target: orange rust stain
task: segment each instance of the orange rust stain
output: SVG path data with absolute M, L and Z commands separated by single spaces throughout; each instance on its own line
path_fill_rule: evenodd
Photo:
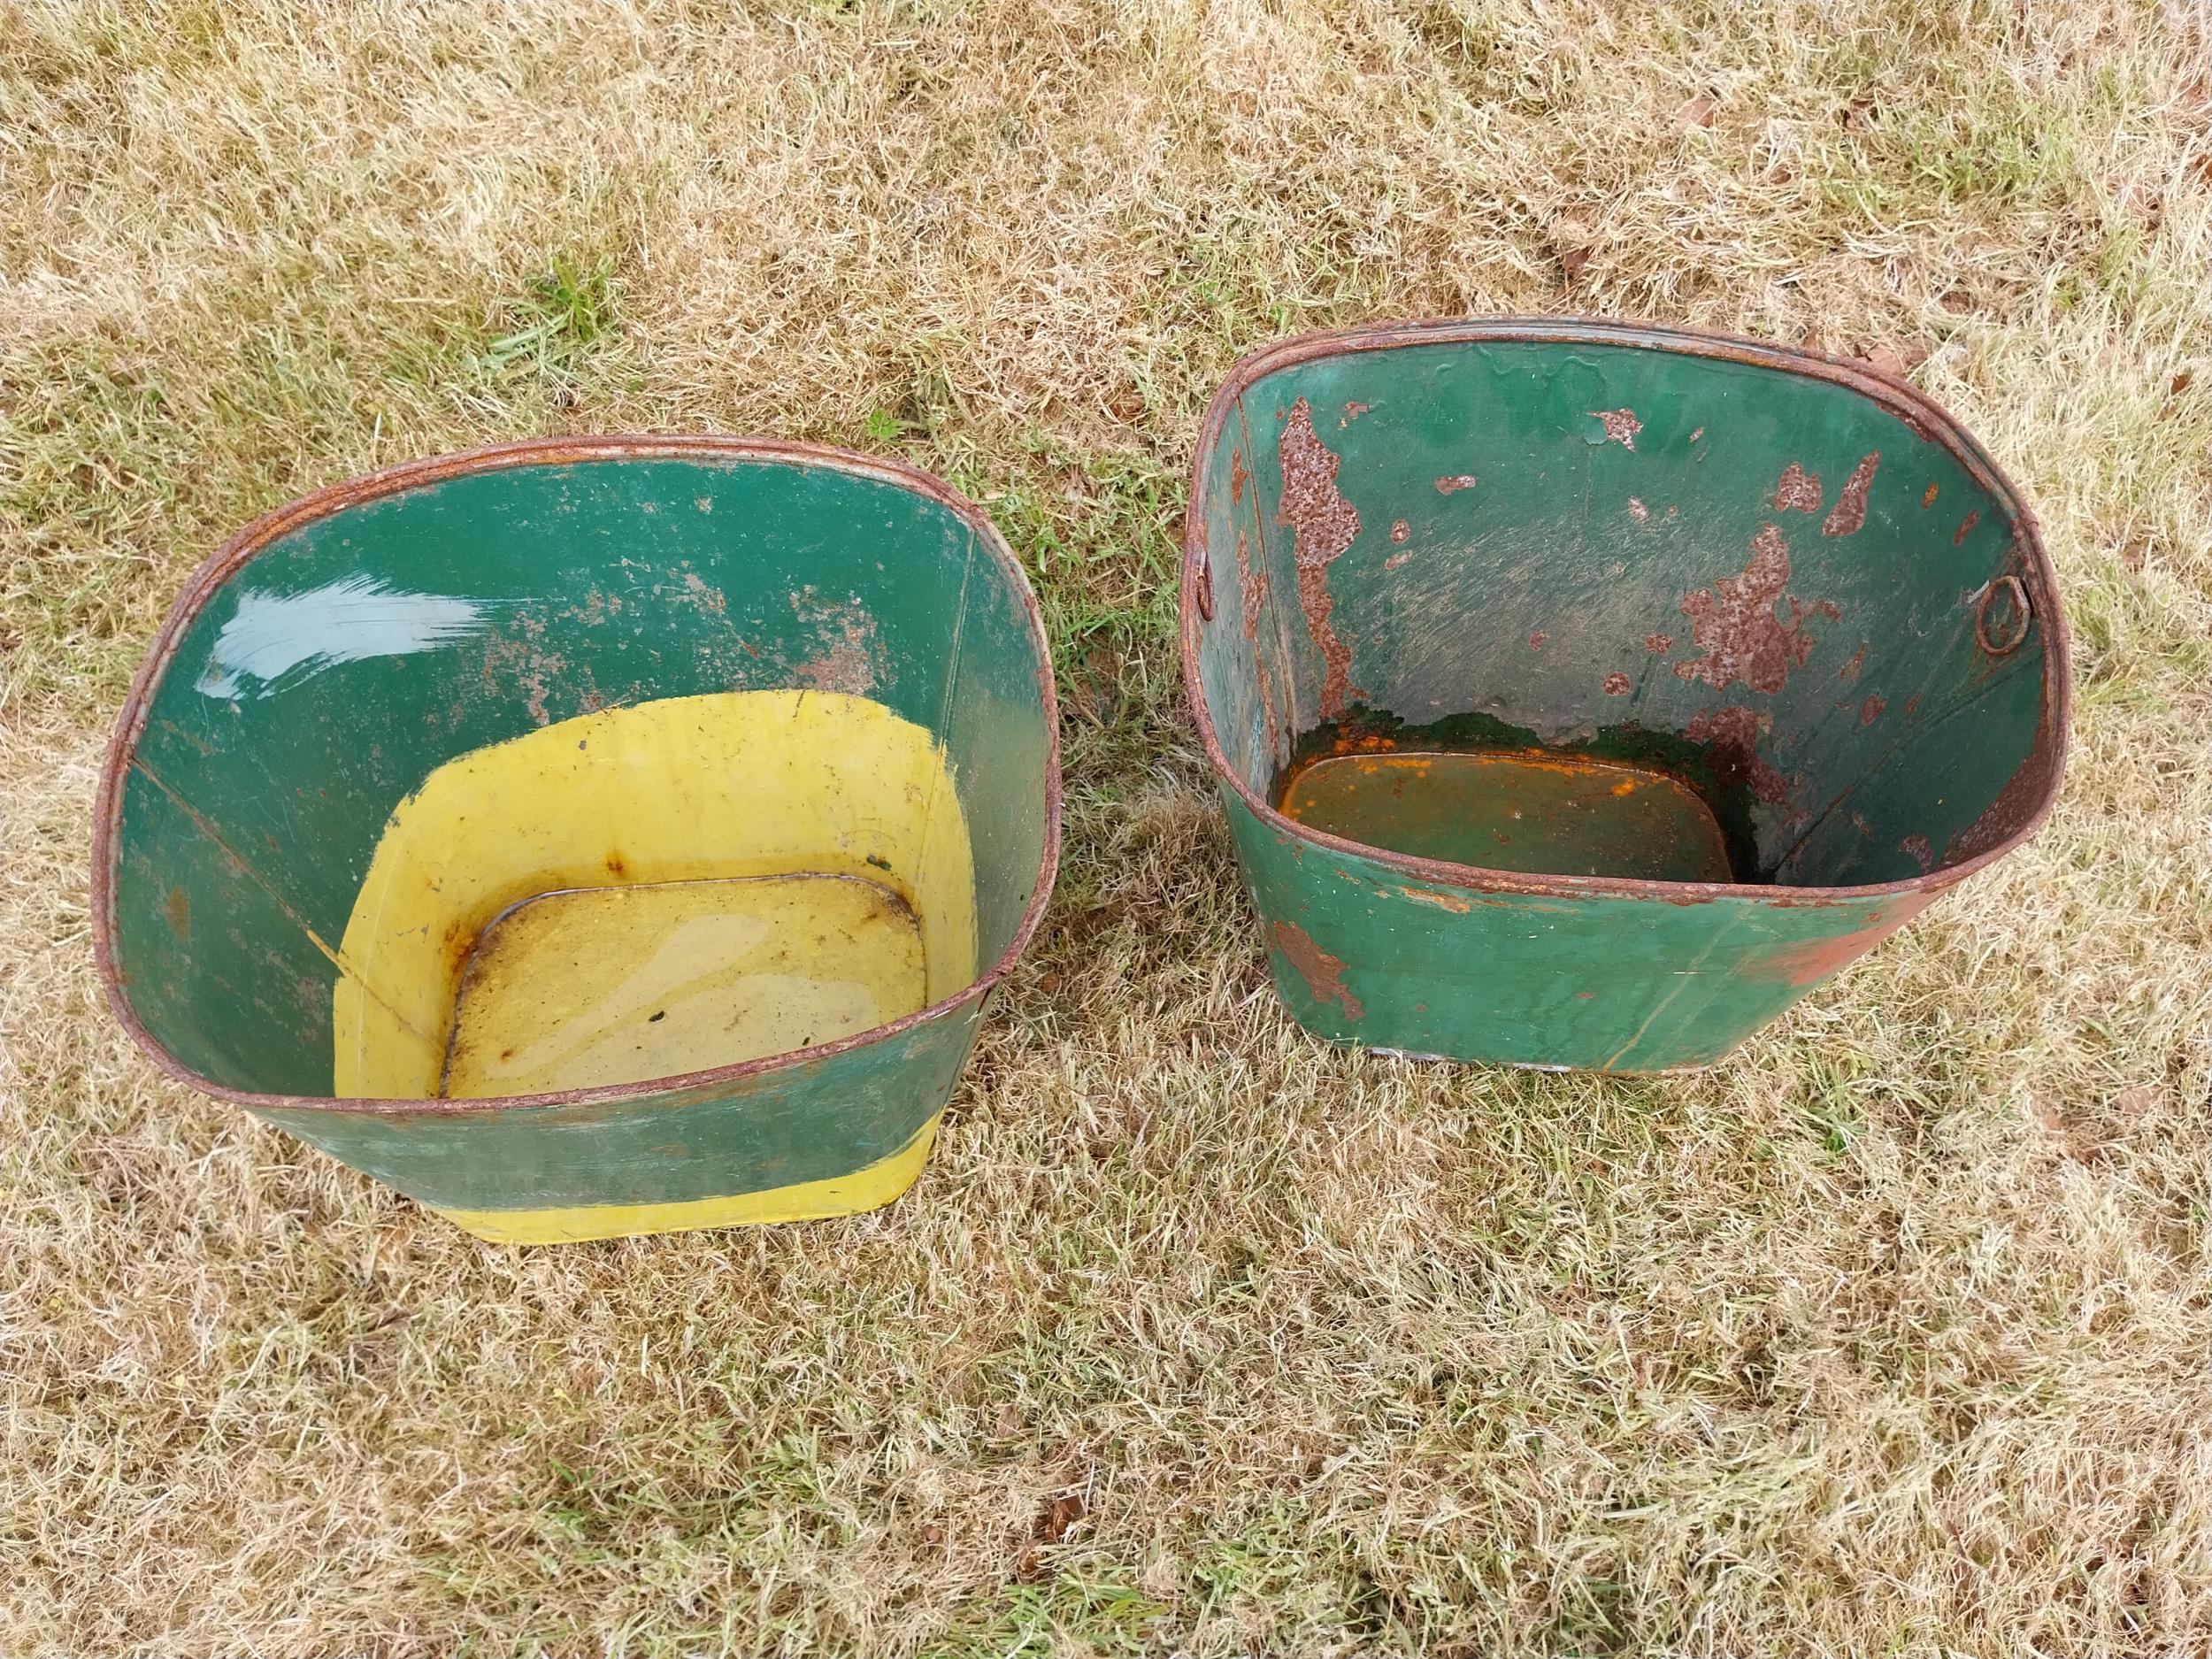
M 1343 983 L 1344 961 L 1323 949 L 1303 929 L 1291 922 L 1279 921 L 1271 925 L 1271 933 L 1274 948 L 1304 980 L 1313 999 L 1319 1003 L 1337 1002 L 1349 1019 L 1363 1018 L 1363 1004 Z
M 622 855 L 618 849 L 608 852 L 603 861 L 605 869 L 611 873 L 618 877 L 626 873 L 626 865 Z
M 1601 686 L 1607 695 L 1626 695 L 1631 689 L 1631 681 L 1624 672 L 1615 671 L 1605 677 Z
M 1259 619 L 1269 595 L 1269 581 L 1264 569 L 1256 569 L 1249 559 L 1248 536 L 1240 528 L 1237 535 L 1236 549 L 1243 633 L 1252 653 L 1263 718 L 1263 738 L 1271 757 L 1279 752 L 1281 745 L 1280 719 L 1277 712 L 1272 676 L 1258 643 Z
M 1323 718 L 1339 718 L 1348 697 L 1365 697 L 1366 692 L 1349 684 L 1350 648 L 1330 626 L 1334 601 L 1329 588 L 1328 566 L 1348 548 L 1361 527 L 1357 512 L 1338 488 L 1336 480 L 1341 459 L 1325 447 L 1313 429 L 1310 402 L 1302 396 L 1291 408 L 1279 447 L 1283 483 L 1277 523 L 1292 527 L 1298 592 L 1310 632 L 1323 657 L 1325 672 L 1318 697 Z
M 1867 649 L 1866 643 L 1863 641 L 1853 657 L 1838 670 L 1838 678 L 1848 683 L 1855 681 L 1863 667 Z
M 1718 689 L 1740 680 L 1754 690 L 1770 694 L 1781 690 L 1790 668 L 1806 661 L 1811 644 L 1801 630 L 1802 608 L 1792 599 L 1790 622 L 1785 626 L 1776 616 L 1776 605 L 1783 601 L 1791 570 L 1788 545 L 1774 525 L 1769 523 L 1752 540 L 1753 557 L 1741 573 L 1719 580 L 1713 588 L 1684 595 L 1678 605 L 1692 624 L 1694 641 L 1705 656 L 1673 665 L 1678 677 L 1701 680 Z
M 1343 413 L 1339 424 L 1340 429 L 1371 409 L 1371 405 L 1363 402 L 1348 401 L 1343 407 Z
M 1932 870 L 1934 860 L 1932 845 L 1925 835 L 1916 834 L 1902 839 L 1900 843 L 1900 849 L 1913 856 L 1924 874 Z
M 1784 469 L 1772 498 L 1772 503 L 1778 512 L 1793 511 L 1813 513 L 1819 510 L 1824 496 L 1819 473 L 1808 473 L 1794 461 Z
M 1448 495 L 1460 490 L 1476 487 L 1479 480 L 1476 475 L 1469 473 L 1440 477 L 1434 481 L 1434 487 L 1440 495 Z
M 1240 449 L 1233 450 L 1231 477 L 1231 490 L 1233 504 L 1240 503 L 1242 493 L 1250 475 Z
M 1433 905 L 1455 913 L 1466 913 L 1471 910 L 1472 904 L 1470 900 L 1454 895 L 1428 890 L 1402 887 L 1398 890 L 1401 895 L 1409 899 Z
M 1384 570 L 1394 571 L 1400 568 L 1410 559 L 1410 554 L 1402 552 L 1387 557 L 1384 562 Z
M 1977 524 L 1980 516 L 1978 507 L 1969 511 L 1955 531 L 1953 538 L 1954 547 L 1962 545 Z
M 1939 493 L 1938 483 L 1931 482 L 1927 487 L 1922 497 L 1922 505 L 1924 510 L 1932 507 L 1936 500 Z
M 1671 649 L 1673 642 L 1671 635 L 1662 633 L 1655 633 L 1647 636 L 1644 642 L 1647 649 L 1651 654 L 1663 656 Z
M 1693 431 L 1688 439 L 1689 442 L 1694 443 L 1701 440 L 1704 434 L 1706 428 L 1700 426 Z
M 1541 649 L 1549 637 L 1545 632 L 1539 630 L 1530 635 L 1529 643 L 1532 649 Z
M 1885 712 L 1886 705 L 1886 698 L 1878 695 L 1870 695 L 1863 703 L 1860 711 L 1860 724 L 1863 726 L 1870 725 Z
M 171 928 L 180 940 L 188 941 L 191 931 L 190 898 L 181 887 L 173 887 L 166 895 L 164 906 L 165 914 Z
M 1640 522 L 1647 520 L 1649 517 L 1649 508 L 1640 498 L 1630 496 L 1627 503 L 1627 509 L 1632 517 Z
M 1748 964 L 1747 971 L 1755 977 L 1778 979 L 1794 988 L 1809 986 L 1840 970 L 1901 927 L 1930 901 L 1926 894 L 1914 894 L 1892 904 L 1874 925 L 1837 936 L 1786 947 Z
M 1631 408 L 1624 408 L 1613 411 L 1594 411 L 1587 412 L 1602 424 L 1606 442 L 1617 442 L 1632 452 L 1635 447 L 1634 440 L 1644 426 Z
M 1822 525 L 1823 534 L 1829 536 L 1848 535 L 1856 532 L 1863 525 L 1865 518 L 1867 495 L 1880 461 L 1880 452 L 1873 451 L 1863 457 L 1847 479 L 1839 494 L 1836 504 Z
M 1633 781 L 1624 781 L 1612 787 L 1610 793 L 1617 797 L 1624 797 L 1632 794 L 1637 787 Z
M 1401 518 L 1393 522 L 1390 530 L 1390 539 L 1394 543 L 1402 544 L 1409 538 L 1409 525 L 1406 519 Z

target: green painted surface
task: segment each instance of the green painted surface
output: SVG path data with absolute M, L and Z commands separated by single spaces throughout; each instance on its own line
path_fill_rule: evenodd
M 899 480 L 824 461 L 699 452 L 508 460 L 370 498 L 294 526 L 233 573 L 189 622 L 156 684 L 122 787 L 112 855 L 109 949 L 123 996 L 156 1045 L 203 1081 L 242 1094 L 327 1096 L 332 1079 L 332 956 L 388 815 L 442 761 L 595 708 L 706 692 L 797 687 L 862 693 L 936 733 L 946 745 L 974 849 L 978 963 L 995 964 L 1015 940 L 1044 871 L 1052 739 L 1039 680 L 1048 660 L 1019 578 L 996 562 L 957 511 Z M 373 1114 L 256 1103 L 264 1115 L 411 1193 L 442 1204 L 484 1208 L 680 1201 L 844 1173 L 898 1148 L 942 1105 L 974 1034 L 973 1002 L 909 1033 L 725 1090 L 650 1095 L 608 1107 Z
M 1241 801 L 1231 814 L 1263 920 L 1295 922 L 1345 967 L 1361 1016 L 1277 976 L 1299 1018 L 1327 1036 L 1394 1048 L 1540 1064 L 1648 1069 L 1712 1057 L 1780 1010 L 1804 988 L 1761 974 L 1761 962 L 1874 927 L 1864 903 L 1790 903 L 1789 887 L 1847 888 L 1919 879 L 1984 853 L 2035 815 L 2054 774 L 2048 728 L 2063 697 L 2045 654 L 2055 608 L 2011 495 L 1937 440 L 1929 411 L 1894 407 L 1752 348 L 1730 355 L 1665 331 L 1571 325 L 1406 327 L 1258 374 L 1198 461 L 1196 508 L 1213 615 L 1198 625 L 1194 676 L 1233 780 L 1265 803 L 1322 735 L 1431 744 L 1438 733 L 1501 733 L 1577 755 L 1656 762 L 1701 791 L 1748 887 L 1703 904 L 1647 896 L 1520 898 L 1494 889 L 1461 912 L 1402 895 L 1386 863 L 1349 884 L 1335 872 L 1357 863 L 1308 845 L 1302 861 Z M 2024 638 L 2008 653 L 1976 642 L 1978 602 L 2009 576 L 2035 595 Z M 1586 868 L 1525 856 L 1516 868 Z
M 1326 1039 L 1427 1056 L 1634 1071 L 1708 1064 L 1920 908 L 1916 896 L 1802 908 L 1727 897 L 1693 906 L 1637 899 L 1480 895 L 1452 883 L 1412 879 L 1374 858 L 1312 847 L 1262 823 L 1238 795 L 1224 791 L 1240 864 L 1266 929 L 1274 982 L 1300 1023 Z
M 765 1191 L 853 1173 L 900 1150 L 945 1103 L 976 1039 L 980 1002 L 972 998 L 941 1017 L 819 1061 L 784 1068 L 739 1084 L 642 1094 L 590 1105 L 479 1110 L 450 1114 L 259 1110 L 256 1114 L 406 1194 L 442 1209 L 491 1210 L 682 1202 Z

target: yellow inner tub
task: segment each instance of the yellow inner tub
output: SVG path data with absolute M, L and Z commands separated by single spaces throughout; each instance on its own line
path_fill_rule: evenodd
M 395 811 L 380 840 L 343 936 L 333 1011 L 336 1092 L 343 1097 L 493 1097 L 653 1079 L 807 1047 L 885 1024 L 956 993 L 976 976 L 972 849 L 942 747 L 928 731 L 864 696 L 774 689 L 668 699 L 580 716 L 444 763 Z

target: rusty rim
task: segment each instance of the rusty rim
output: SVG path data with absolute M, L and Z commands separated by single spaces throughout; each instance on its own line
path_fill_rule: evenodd
M 1919 389 L 1864 365 L 1719 333 L 1601 319 L 1508 316 L 1476 319 L 1432 319 L 1294 336 L 1263 347 L 1239 360 L 1209 406 L 1194 455 L 1179 592 L 1180 650 L 1187 697 L 1211 767 L 1256 818 L 1276 834 L 1340 854 L 1362 856 L 1418 880 L 1482 892 L 1551 897 L 1618 897 L 1680 904 L 1732 898 L 1782 906 L 1821 906 L 1941 892 L 2007 853 L 2038 830 L 2055 802 L 2064 766 L 2071 693 L 2066 621 L 2035 517 L 1994 459 L 1944 408 Z M 1404 346 L 1498 341 L 1605 344 L 1661 350 L 1796 373 L 1857 392 L 1898 419 L 1917 435 L 1941 446 L 2002 505 L 2015 534 L 2016 568 L 2042 626 L 2045 672 L 2039 730 L 2018 775 L 2039 772 L 2033 805 L 2016 828 L 1992 847 L 1924 874 L 1892 882 L 1833 887 L 1724 882 L 1676 882 L 1622 877 L 1532 874 L 1410 856 L 1318 831 L 1283 816 L 1231 766 L 1221 746 L 1199 675 L 1200 582 L 1209 570 L 1207 458 L 1249 388 L 1270 374 L 1317 359 Z
M 605 1103 L 742 1083 L 883 1041 L 978 1004 L 1014 966 L 1041 923 L 1056 880 L 1061 838 L 1061 787 L 1056 687 L 1041 607 L 1022 567 L 983 511 L 935 476 L 895 460 L 793 441 L 682 434 L 610 434 L 517 441 L 403 464 L 320 488 L 270 512 L 236 534 L 197 568 L 175 602 L 132 682 L 104 760 L 96 803 L 91 903 L 96 961 L 109 1006 L 130 1036 L 163 1072 L 204 1094 L 254 1109 L 407 1115 L 474 1113 Z M 1037 884 L 1009 945 L 995 963 L 955 995 L 895 1021 L 812 1047 L 695 1072 L 563 1091 L 456 1100 L 296 1096 L 241 1090 L 210 1079 L 176 1059 L 134 1015 L 115 959 L 113 903 L 124 777 L 132 764 L 151 701 L 189 626 L 227 581 L 278 539 L 303 526 L 381 497 L 464 476 L 526 467 L 619 460 L 695 457 L 833 470 L 909 489 L 945 507 L 967 526 L 1022 599 L 1036 650 L 1037 680 L 1046 729 L 1045 833 Z

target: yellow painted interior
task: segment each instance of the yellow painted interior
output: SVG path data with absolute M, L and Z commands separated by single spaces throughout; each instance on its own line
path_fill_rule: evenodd
M 584 1087 L 679 1074 L 803 1048 L 877 1026 L 926 1005 L 924 956 L 917 918 L 900 896 L 875 882 L 839 876 L 802 875 L 580 889 L 541 895 L 509 910 L 482 933 L 460 989 L 443 1088 L 453 1098 L 488 1097 Z
M 480 1210 L 442 1209 L 438 1211 L 472 1234 L 488 1241 L 531 1244 L 569 1242 L 715 1227 L 780 1223 L 857 1213 L 885 1205 L 902 1194 L 915 1181 L 926 1162 L 942 1113 L 932 1118 L 902 1149 L 849 1175 L 720 1198 L 653 1204 Z
M 860 695 L 775 689 L 667 699 L 580 716 L 444 763 L 395 811 L 379 843 L 340 946 L 342 971 L 334 995 L 334 1087 L 338 1095 L 422 1099 L 440 1094 L 458 1002 L 470 1058 L 447 1094 L 502 1094 L 664 1076 L 778 1051 L 834 1019 L 879 1024 L 949 995 L 974 979 L 977 956 L 970 841 L 942 748 L 926 729 Z M 661 994 L 667 1048 L 639 1044 L 630 998 Z M 464 995 L 465 978 L 480 938 L 492 974 L 489 996 Z

